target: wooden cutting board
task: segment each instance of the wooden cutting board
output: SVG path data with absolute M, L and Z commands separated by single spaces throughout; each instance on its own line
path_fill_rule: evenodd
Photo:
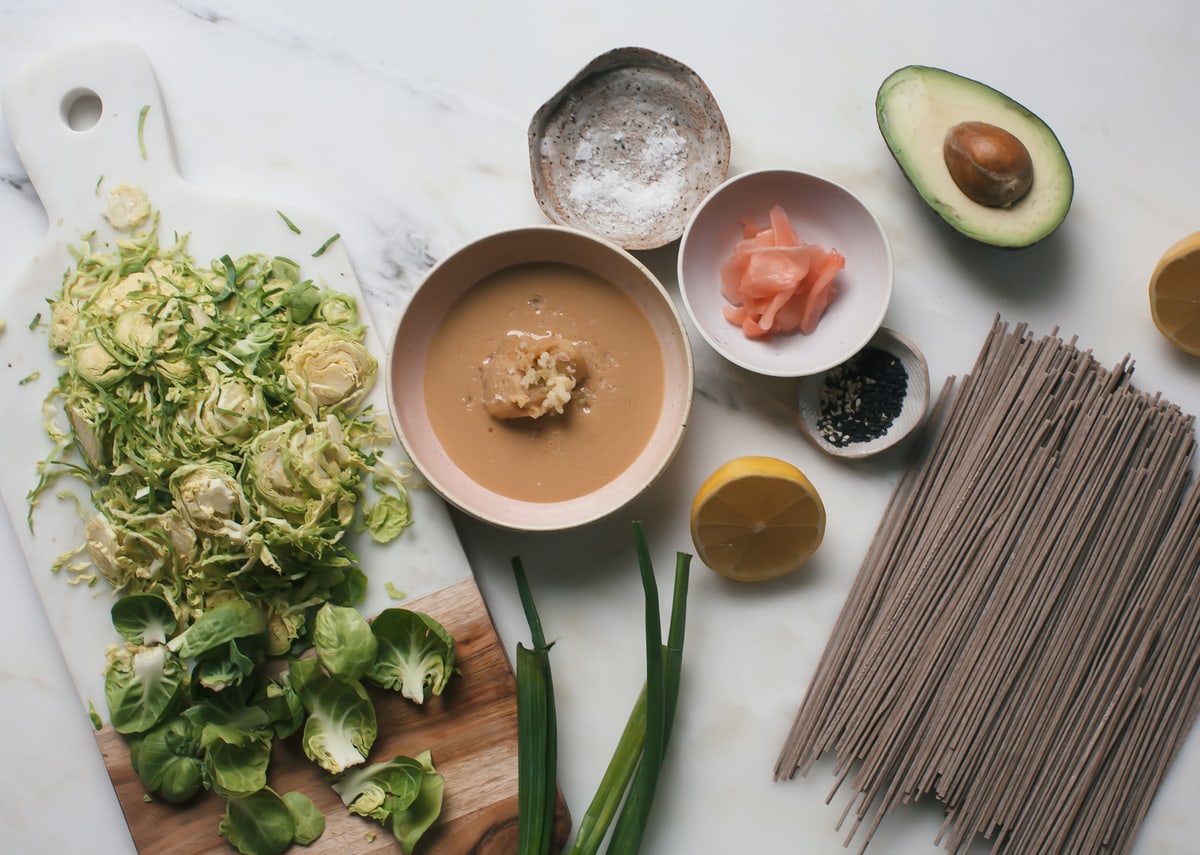
M 46 239 L 14 281 L 0 286 L 0 316 L 8 325 L 0 340 L 0 383 L 5 385 L 6 418 L 0 421 L 0 491 L 82 703 L 104 714 L 103 676 L 105 646 L 119 641 L 109 621 L 111 590 L 69 585 L 64 575 L 50 572 L 56 558 L 83 542 L 83 519 L 71 499 L 45 496 L 27 525 L 28 493 L 36 481 L 36 462 L 52 450 L 42 422 L 42 404 L 58 373 L 40 318 L 72 263 L 70 248 L 92 231 L 94 246 L 117 238 L 102 216 L 110 187 L 122 182 L 143 188 L 160 216 L 159 234 L 189 233 L 189 251 L 198 261 L 250 253 L 280 254 L 300 261 L 303 276 L 355 295 L 364 309 L 361 290 L 343 243 L 335 240 L 318 258 L 313 255 L 337 230 L 317 214 L 206 192 L 185 182 L 178 172 L 165 107 L 154 71 L 143 51 L 129 44 L 106 42 L 73 47 L 43 58 L 9 78 L 1 93 L 5 123 L 49 219 Z M 370 616 L 398 603 L 388 593 L 389 585 L 410 595 L 402 605 L 423 610 L 442 622 L 457 638 L 462 673 L 441 697 L 419 708 L 388 692 L 377 695 L 380 734 L 370 761 L 431 750 L 435 766 L 447 777 L 441 823 L 425 837 L 420 853 L 512 852 L 516 820 L 516 705 L 513 673 L 443 502 L 430 490 L 415 489 L 411 496 L 414 525 L 392 544 L 380 547 L 364 536 L 347 538 L 370 581 L 362 612 Z M 122 738 L 105 725 L 97 737 L 136 846 L 141 853 L 233 851 L 215 833 L 225 802 L 209 797 L 182 809 L 146 802 Z M 375 824 L 348 815 L 321 772 L 293 745 L 284 745 L 272 763 L 272 783 L 278 790 L 301 789 L 325 810 L 328 830 L 312 851 L 356 853 L 396 848 L 393 839 Z M 371 327 L 367 342 L 386 373 L 380 332 Z M 367 402 L 386 413 L 386 395 L 379 381 Z M 559 838 L 565 839 L 571 822 L 560 796 Z M 76 488 L 81 508 L 91 504 Z
M 445 798 L 440 822 L 421 841 L 419 852 L 452 855 L 508 855 L 516 850 L 516 704 L 514 677 L 474 580 L 468 579 L 409 604 L 438 617 L 459 642 L 462 672 L 439 697 L 418 708 L 393 692 L 373 691 L 381 734 L 372 752 L 371 763 L 401 754 L 415 755 L 431 746 L 434 764 L 446 778 Z M 183 855 L 228 851 L 223 841 L 215 836 L 225 801 L 210 794 L 183 809 L 144 800 L 141 783 L 128 765 L 128 751 L 122 737 L 107 726 L 96 736 L 139 851 Z M 348 814 L 326 781 L 316 774 L 295 739 L 277 746 L 271 765 L 271 786 L 279 792 L 299 790 L 310 796 L 326 816 L 328 826 L 321 838 L 302 851 L 318 853 L 396 852 L 395 842 L 377 823 Z M 560 793 L 556 836 L 559 849 L 565 844 L 571 821 Z

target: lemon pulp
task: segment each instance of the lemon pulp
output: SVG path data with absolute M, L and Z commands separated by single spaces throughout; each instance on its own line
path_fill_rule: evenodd
M 1191 354 L 1200 355 L 1200 231 L 1177 242 L 1163 254 L 1150 279 L 1149 296 L 1153 322 L 1160 333 L 1176 346 Z
M 691 535 L 699 558 L 706 566 L 727 577 L 744 581 L 759 581 L 776 578 L 797 569 L 811 557 L 822 541 L 825 527 L 825 509 L 818 492 L 806 476 L 795 466 L 777 458 L 758 456 L 744 456 L 728 461 L 710 475 L 697 492 L 691 510 Z

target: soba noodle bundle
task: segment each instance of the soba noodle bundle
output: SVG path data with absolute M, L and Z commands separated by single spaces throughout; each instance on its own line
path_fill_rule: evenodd
M 1108 371 L 1072 342 L 1010 328 L 997 319 L 971 372 L 958 386 L 948 380 L 931 417 L 932 442 L 898 483 L 777 761 L 776 779 L 809 773 L 824 754 L 835 755 L 836 786 L 853 790 L 839 827 L 849 820 L 848 842 L 863 830 L 863 850 L 883 817 L 902 803 L 934 797 L 947 809 L 937 843 L 950 852 L 965 852 L 979 835 L 991 837 L 996 853 L 1128 852 L 1157 788 L 1195 718 L 1200 690 L 1200 491 L 1192 480 L 1193 418 L 1160 397 L 1141 393 L 1131 385 L 1129 360 Z

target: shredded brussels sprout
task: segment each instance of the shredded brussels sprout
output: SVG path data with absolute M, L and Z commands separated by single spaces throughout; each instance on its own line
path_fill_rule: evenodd
M 160 247 L 156 212 L 141 232 L 119 239 L 114 247 L 92 247 L 89 234 L 72 251 L 76 261 L 49 307 L 48 342 L 62 357 L 60 379 L 43 408 L 46 431 L 56 443 L 53 453 L 39 464 L 39 482 L 30 495 L 30 525 L 38 498 L 62 475 L 79 476 L 89 485 L 95 513 L 87 512 L 86 549 L 96 570 L 120 593 L 153 592 L 165 598 L 184 627 L 223 600 L 244 599 L 256 604 L 266 616 L 272 653 L 283 653 L 308 630 L 310 616 L 320 604 L 350 605 L 363 591 L 361 572 L 343 537 L 356 521 L 381 542 L 397 537 L 411 522 L 404 473 L 384 460 L 382 449 L 392 438 L 380 414 L 362 405 L 379 368 L 363 341 L 365 332 L 354 299 L 301 278 L 299 265 L 287 258 L 252 255 L 200 265 L 188 254 L 186 235 Z

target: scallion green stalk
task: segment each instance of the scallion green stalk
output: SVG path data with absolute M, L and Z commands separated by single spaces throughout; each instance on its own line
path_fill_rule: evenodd
M 667 641 L 663 644 L 658 591 L 649 551 L 641 524 L 633 523 L 639 569 L 645 597 L 646 678 L 597 791 L 581 821 L 569 855 L 596 855 L 615 820 L 608 855 L 635 855 L 641 846 L 678 703 L 691 555 L 678 552 Z M 531 633 L 533 649 L 517 645 L 519 855 L 543 855 L 551 850 L 557 798 L 556 762 L 557 734 L 550 665 L 543 630 L 521 562 L 514 557 L 513 566 L 521 601 Z
M 678 553 L 668 643 L 663 645 L 657 587 L 648 549 L 640 523 L 635 523 L 635 538 L 646 603 L 646 701 L 647 709 L 646 734 L 643 752 L 609 845 L 608 855 L 635 855 L 640 848 L 647 824 L 677 705 L 681 670 L 690 556 Z
M 336 233 L 330 237 L 316 250 L 312 253 L 312 257 L 317 258 L 323 255 L 330 246 L 340 238 L 340 233 Z
M 549 855 L 552 846 L 557 794 L 557 725 L 549 651 L 529 583 L 519 558 L 514 558 L 512 564 L 521 601 L 530 630 L 533 648 L 517 645 L 516 670 L 518 709 L 518 855 Z
M 677 553 L 675 575 L 672 599 L 672 610 L 669 624 L 664 666 L 665 700 L 664 754 L 672 729 L 677 706 L 681 678 L 686 618 L 686 610 L 690 572 L 691 555 L 684 553 Z
M 137 128 L 137 133 L 139 150 L 142 160 L 148 159 L 148 155 L 145 140 L 145 122 L 151 105 L 147 104 L 142 106 L 139 113 Z
M 569 855 L 595 855 L 599 850 L 622 801 L 642 755 L 646 730 L 646 688 L 643 684 L 609 764 L 593 798 L 579 823 L 576 836 Z

